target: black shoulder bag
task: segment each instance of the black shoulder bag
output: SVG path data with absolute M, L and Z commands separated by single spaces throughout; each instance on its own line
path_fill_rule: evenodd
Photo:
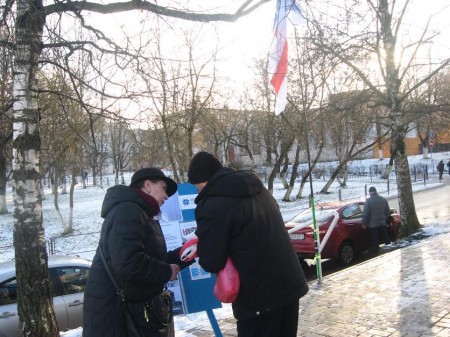
M 156 332 L 158 332 L 166 328 L 170 324 L 173 315 L 172 308 L 172 299 L 171 292 L 166 289 L 160 294 L 148 301 L 142 302 L 135 302 L 127 301 L 122 289 L 119 286 L 109 268 L 104 256 L 102 247 L 100 247 L 100 252 L 101 258 L 110 279 L 122 301 L 123 305 L 127 332 L 128 332 L 128 337 L 144 337 L 151 336 Z

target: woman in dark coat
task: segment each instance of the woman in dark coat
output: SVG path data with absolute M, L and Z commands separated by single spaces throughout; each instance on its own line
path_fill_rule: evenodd
M 148 300 L 162 293 L 165 285 L 168 281 L 176 279 L 178 271 L 190 264 L 182 262 L 179 258 L 179 249 L 168 252 L 161 228 L 158 221 L 154 217 L 160 213 L 160 207 L 168 197 L 174 194 L 177 189 L 177 184 L 171 179 L 165 176 L 163 172 L 155 168 L 146 168 L 137 171 L 132 178 L 130 186 L 118 185 L 108 189 L 102 206 L 101 215 L 104 219 L 98 248 L 93 261 L 84 298 L 84 318 L 83 337 L 127 337 L 123 311 L 123 304 L 106 271 L 100 255 L 101 248 L 106 261 L 117 282 L 123 291 L 128 301 L 141 302 Z M 146 337 L 165 337 L 174 336 L 173 320 L 168 327 Z

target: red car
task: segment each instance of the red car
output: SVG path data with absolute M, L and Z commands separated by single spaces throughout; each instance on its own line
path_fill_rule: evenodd
M 358 200 L 352 201 L 332 202 L 317 204 L 315 208 L 315 212 L 316 222 L 319 229 L 320 243 L 322 244 L 337 212 L 338 219 L 336 224 L 322 250 L 320 258 L 337 260 L 344 265 L 350 265 L 354 260 L 357 254 L 366 250 L 369 248 L 369 230 L 362 228 L 362 216 L 365 200 Z M 301 260 L 308 259 L 313 259 L 315 254 L 315 248 L 312 218 L 312 210 L 310 208 L 303 211 L 285 224 L 290 236 L 293 247 Z M 401 223 L 400 216 L 395 209 L 391 209 L 390 216 L 390 221 L 388 231 L 389 241 L 396 241 L 397 239 Z M 305 227 L 297 230 L 293 229 L 296 226 L 300 226 L 303 224 L 309 224 Z

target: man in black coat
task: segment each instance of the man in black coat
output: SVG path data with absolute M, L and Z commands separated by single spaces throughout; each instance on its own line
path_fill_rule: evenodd
M 379 252 L 379 245 L 380 241 L 387 242 L 387 236 L 386 225 L 389 220 L 389 215 L 390 209 L 387 200 L 378 194 L 376 188 L 372 186 L 369 190 L 370 197 L 366 201 L 363 212 L 362 221 L 362 225 L 365 230 L 368 226 L 370 238 L 370 252 L 372 256 L 377 256 Z
M 179 249 L 167 252 L 166 243 L 159 222 L 155 218 L 160 212 L 160 207 L 168 197 L 174 194 L 177 190 L 177 184 L 160 170 L 156 168 L 145 168 L 135 172 L 132 178 L 130 186 L 117 185 L 108 189 L 102 206 L 101 215 L 104 219 L 98 248 L 93 261 L 84 297 L 83 330 L 83 337 L 128 337 L 124 316 L 122 299 L 118 294 L 106 270 L 100 254 L 101 249 L 112 274 L 129 302 L 142 302 L 147 301 L 161 294 L 167 281 L 176 279 L 179 270 L 191 264 L 182 262 L 179 257 Z M 173 319 L 166 328 L 145 334 L 146 337 L 167 337 L 174 336 Z
M 256 175 L 247 171 L 238 171 L 228 168 L 224 168 L 216 157 L 207 152 L 199 152 L 191 160 L 188 172 L 189 182 L 195 185 L 199 193 L 195 200 L 197 205 L 195 213 L 197 224 L 196 234 L 198 238 L 197 252 L 200 264 L 206 271 L 217 273 L 224 267 L 229 256 L 232 260 L 240 276 L 240 289 L 237 299 L 232 305 L 234 315 L 237 320 L 238 337 L 295 337 L 297 333 L 299 299 L 308 292 L 308 285 L 296 254 L 293 249 L 280 212 L 278 204 Z

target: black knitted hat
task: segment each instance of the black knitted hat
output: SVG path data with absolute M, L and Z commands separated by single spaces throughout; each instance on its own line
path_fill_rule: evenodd
M 369 188 L 369 193 L 376 193 L 377 191 L 375 187 L 373 186 Z
M 191 160 L 188 171 L 188 179 L 191 184 L 195 184 L 208 181 L 217 171 L 223 167 L 219 160 L 213 155 L 205 151 L 196 153 Z
M 147 179 L 156 181 L 160 180 L 164 180 L 167 184 L 167 194 L 169 197 L 174 194 L 177 190 L 177 183 L 173 180 L 164 175 L 164 173 L 160 169 L 152 167 L 144 168 L 137 171 L 132 175 L 130 186 L 136 186 L 141 181 Z

